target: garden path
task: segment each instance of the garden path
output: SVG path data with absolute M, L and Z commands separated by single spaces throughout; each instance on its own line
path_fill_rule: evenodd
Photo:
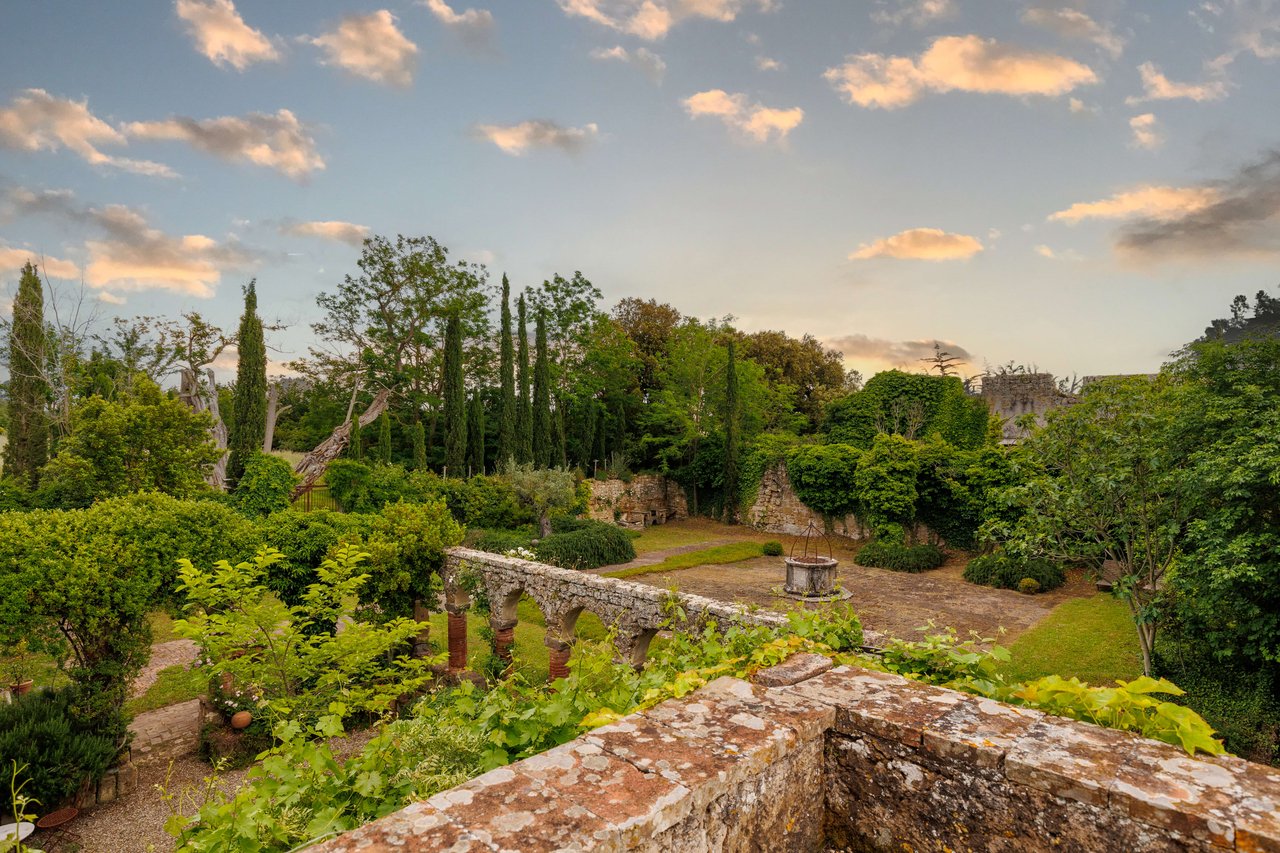
M 602 574 L 628 568 L 653 565 L 660 563 L 672 556 L 706 549 L 736 542 L 742 540 L 731 538 L 713 538 L 705 541 L 692 544 L 649 551 L 639 555 L 633 560 L 624 564 L 607 566 L 589 570 L 592 574 Z
M 174 665 L 188 665 L 196 659 L 197 647 L 194 641 L 187 639 L 179 639 L 153 645 L 149 662 L 134 681 L 130 693 L 130 698 L 141 696 L 154 684 L 160 671 Z

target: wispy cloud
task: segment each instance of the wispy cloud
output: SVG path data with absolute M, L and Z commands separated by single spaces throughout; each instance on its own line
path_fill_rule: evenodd
M 1079 253 L 1073 250 L 1058 251 L 1045 244 L 1040 244 L 1033 247 L 1033 251 L 1038 255 L 1048 260 L 1061 261 L 1078 261 L 1083 259 Z
M 1118 58 L 1123 52 L 1126 42 L 1108 26 L 1100 23 L 1084 12 L 1074 8 L 1055 6 L 1036 6 L 1023 11 L 1022 22 L 1051 31 L 1063 38 L 1091 42 L 1113 58 Z
M 443 0 L 421 0 L 422 4 L 442 23 L 458 36 L 464 43 L 473 48 L 487 48 L 491 46 L 494 28 L 494 18 L 491 12 L 470 7 L 459 13 Z
M 85 282 L 92 288 L 120 292 L 163 290 L 206 299 L 213 295 L 224 271 L 248 268 L 258 261 L 258 254 L 234 241 L 219 242 L 201 234 L 173 236 L 151 227 L 144 216 L 134 209 L 121 205 L 90 207 L 79 204 L 71 192 L 64 190 L 35 192 L 21 187 L 9 190 L 4 197 L 5 206 L 11 211 L 22 215 L 44 215 L 89 228 L 97 235 L 84 243 L 89 259 L 84 271 Z
M 785 64 L 780 61 L 773 58 L 761 55 L 755 58 L 755 65 L 758 71 L 781 71 L 785 70 Z
M 916 27 L 921 27 L 938 20 L 946 19 L 954 16 L 956 12 L 954 0 L 877 0 L 878 6 L 871 14 L 871 19 L 876 23 L 892 26 L 899 26 L 906 23 Z
M 255 113 L 201 120 L 179 116 L 152 122 L 132 122 L 124 128 L 129 136 L 142 139 L 186 142 L 199 150 L 230 162 L 243 162 L 274 169 L 295 180 L 305 179 L 314 172 L 325 168 L 325 162 L 317 150 L 309 127 L 300 122 L 290 110 L 282 109 L 273 114 Z
M 8 107 L 0 108 L 0 147 L 29 152 L 69 150 L 91 165 L 109 167 L 150 176 L 175 177 L 173 170 L 163 164 L 108 155 L 99 149 L 104 146 L 125 146 L 129 142 L 122 132 L 93 114 L 87 106 L 87 100 L 75 101 L 54 96 L 41 89 L 29 89 L 13 98 Z
M 632 50 L 628 50 L 620 44 L 611 48 L 599 48 L 592 50 L 590 54 L 591 58 L 600 61 L 615 61 L 630 65 L 638 69 L 647 77 L 655 83 L 660 83 L 665 75 L 667 66 L 661 56 L 643 47 Z
M 33 250 L 8 246 L 0 242 L 0 272 L 13 272 L 21 269 L 29 262 L 36 265 L 44 274 L 52 278 L 69 279 L 79 279 L 81 272 L 79 266 L 72 261 L 51 256 Z
M 1164 136 L 1161 130 L 1157 119 L 1152 112 L 1131 117 L 1128 123 L 1132 133 L 1132 143 L 1133 147 L 1149 150 L 1154 150 L 1162 146 L 1164 142 Z
M 176 0 L 175 11 L 182 20 L 198 51 L 217 66 L 230 66 L 241 72 L 254 63 L 280 60 L 280 53 L 270 39 L 260 31 L 246 24 L 231 0 Z
M 691 95 L 682 102 L 689 115 L 693 118 L 708 116 L 718 118 L 733 131 L 752 142 L 763 143 L 773 139 L 782 140 L 803 121 L 804 112 L 800 107 L 784 108 L 774 108 L 750 102 L 746 95 L 740 93 L 730 94 L 718 88 Z
M 843 65 L 828 69 L 823 75 L 849 103 L 865 107 L 898 108 L 912 103 L 928 92 L 942 93 L 956 91 L 1017 96 L 1061 96 L 1080 86 L 1097 82 L 1097 77 L 1091 68 L 1067 57 L 1006 44 L 974 35 L 938 37 L 919 58 L 871 54 L 849 55 Z
M 1126 103 L 1131 104 L 1157 100 L 1187 99 L 1198 102 L 1217 100 L 1226 96 L 1228 90 L 1224 80 L 1214 79 L 1201 83 L 1181 83 L 1170 81 L 1152 62 L 1144 62 L 1138 68 L 1144 91 L 1142 96 L 1132 96 L 1126 99 Z
M 593 122 L 580 127 L 566 127 L 549 120 L 535 119 L 512 125 L 478 124 L 473 129 L 476 137 L 491 142 L 507 154 L 519 156 L 534 148 L 556 148 L 575 155 L 598 137 L 598 126 Z
M 337 220 L 325 220 L 323 221 L 287 221 L 281 224 L 280 232 L 285 235 L 305 237 L 312 237 L 346 243 L 358 247 L 362 245 L 371 230 L 368 226 Z
M 869 362 L 880 366 L 901 367 L 914 370 L 920 367 L 920 359 L 932 357 L 935 353 L 935 344 L 940 345 L 942 349 L 966 363 L 972 361 L 974 355 L 966 348 L 951 340 L 925 339 L 894 340 L 871 337 L 862 333 L 828 338 L 823 341 L 825 345 L 838 351 L 848 359 L 864 363 Z
M 1106 198 L 1088 202 L 1078 202 L 1049 216 L 1048 220 L 1074 224 L 1087 219 L 1121 219 L 1140 217 L 1152 220 L 1171 221 L 1182 218 L 1212 206 L 1220 200 L 1220 193 L 1215 187 L 1175 187 L 1155 185 L 1142 185 L 1116 193 Z
M 362 15 L 351 15 L 343 19 L 333 31 L 307 40 L 312 44 L 322 49 L 325 55 L 324 64 L 339 67 L 356 76 L 383 84 L 402 86 L 411 85 L 416 67 L 418 47 L 398 29 L 396 17 L 386 9 Z
M 913 228 L 863 245 L 849 256 L 849 260 L 864 260 L 880 258 L 937 261 L 968 259 L 983 251 L 984 247 L 978 238 L 968 235 L 948 232 L 934 228 Z
M 745 7 L 753 6 L 761 11 L 771 11 L 778 6 L 775 0 L 680 0 L 557 0 L 561 9 L 570 17 L 581 17 L 608 28 L 647 40 L 663 39 L 673 27 L 685 20 L 699 18 L 722 22 L 733 22 Z

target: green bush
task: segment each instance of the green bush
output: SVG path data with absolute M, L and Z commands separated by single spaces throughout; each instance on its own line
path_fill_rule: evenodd
M 472 547 L 478 550 L 496 554 L 504 554 L 519 548 L 532 550 L 531 542 L 534 536 L 534 531 L 530 528 L 523 531 L 496 530 L 484 531 L 477 537 Z
M 290 505 L 290 494 L 299 481 L 290 464 L 283 458 L 255 451 L 250 457 L 232 495 L 234 505 L 242 513 L 251 517 L 267 516 L 274 512 L 287 509 Z
M 863 547 L 855 557 L 858 565 L 888 569 L 894 571 L 916 573 L 940 567 L 946 560 L 946 553 L 939 547 L 932 544 L 908 545 L 890 538 L 882 538 L 878 537 Z
M 325 480 L 330 494 L 341 509 L 347 512 L 364 513 L 378 512 L 385 505 L 404 498 L 411 500 L 418 495 L 409 495 L 409 475 L 401 465 L 371 464 L 350 460 L 340 459 L 331 462 L 325 473 Z
M 635 559 L 635 551 L 630 537 L 620 528 L 603 522 L 576 519 L 571 522 L 560 521 L 563 532 L 556 532 L 537 543 L 533 549 L 540 561 L 565 568 L 583 570 L 624 563 Z
M 766 556 L 781 556 L 784 551 L 783 545 L 777 541 L 770 541 L 762 544 L 762 553 Z
M 283 553 L 285 558 L 268 569 L 267 586 L 287 604 L 292 606 L 301 604 L 307 587 L 316 581 L 316 569 L 335 546 L 341 543 L 351 544 L 361 542 L 369 527 L 370 516 L 321 510 L 309 512 L 293 509 L 288 509 L 272 514 L 260 524 L 261 542 Z
M 416 504 L 402 502 L 391 504 L 370 519 L 362 550 L 370 554 L 365 570 L 370 576 L 362 591 L 362 603 L 375 605 L 378 620 L 412 616 L 414 601 L 419 600 L 434 610 L 446 549 L 462 542 L 464 531 L 452 516 L 443 500 L 437 500 Z
M 790 454 L 787 463 L 787 473 L 797 495 L 807 506 L 825 515 L 842 517 L 859 509 L 855 479 L 862 451 L 847 444 L 832 444 L 798 448 Z
M 1047 559 L 1020 559 L 1007 554 L 992 554 L 973 558 L 964 569 L 963 578 L 972 583 L 993 587 L 1027 592 L 1022 587 L 1023 580 L 1033 580 L 1039 587 L 1031 592 L 1046 592 L 1062 586 L 1066 579 L 1061 565 Z
M 7 705 L 0 704 L 0 769 L 0 802 L 12 802 L 11 778 L 12 760 L 27 769 L 19 775 L 19 785 L 24 777 L 29 780 L 22 793 L 39 801 L 39 813 L 52 812 L 69 799 L 84 782 L 100 780 L 118 752 L 118 744 L 111 737 L 96 733 L 79 721 L 73 711 L 75 691 L 72 687 L 58 691 L 39 691 L 26 695 Z
M 1024 594 L 1034 594 L 1040 592 L 1041 588 L 1040 584 L 1035 578 L 1025 577 L 1018 582 L 1018 591 Z

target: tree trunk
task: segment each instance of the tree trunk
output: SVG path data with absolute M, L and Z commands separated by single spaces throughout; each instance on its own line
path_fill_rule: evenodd
M 291 409 L 289 405 L 279 407 L 279 384 L 272 384 L 268 393 L 268 404 L 265 428 L 263 448 L 264 453 L 271 453 L 274 442 L 274 431 L 278 417 Z
M 202 389 L 195 372 L 189 368 L 183 368 L 180 375 L 179 398 L 194 411 L 199 412 L 209 411 L 214 422 L 209 431 L 214 444 L 222 453 L 218 460 L 206 474 L 204 478 L 207 484 L 220 491 L 226 491 L 226 469 L 228 458 L 226 453 L 228 434 L 227 428 L 220 415 L 217 393 L 217 388 L 213 370 L 206 367 L 208 387 Z
M 349 419 L 335 428 L 330 436 L 305 455 L 296 465 L 294 471 L 302 477 L 301 481 L 291 494 L 291 500 L 295 499 L 308 489 L 324 472 L 329 464 L 341 454 L 350 439 L 352 424 Z M 391 392 L 384 388 L 376 396 L 364 413 L 360 415 L 359 422 L 362 429 L 370 425 L 386 410 Z

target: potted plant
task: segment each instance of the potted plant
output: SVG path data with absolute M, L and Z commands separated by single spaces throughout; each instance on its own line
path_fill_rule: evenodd
M 35 668 L 35 655 L 28 647 L 25 639 L 20 639 L 16 643 L 5 646 L 0 656 L 4 663 L 4 669 L 11 694 L 15 696 L 23 695 L 29 692 L 33 685 L 32 675 Z

